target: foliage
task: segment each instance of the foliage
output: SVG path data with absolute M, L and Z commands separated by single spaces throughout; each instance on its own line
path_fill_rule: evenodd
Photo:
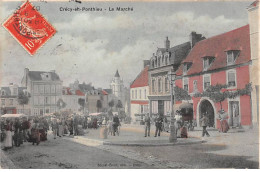
M 111 100 L 108 104 L 110 108 L 114 107 L 114 100 Z
M 83 110 L 84 110 L 85 106 L 85 99 L 81 98 L 78 99 L 78 104 L 80 105 Z
M 191 100 L 191 97 L 185 89 L 184 91 L 184 89 L 177 86 L 175 86 L 174 89 L 175 95 L 175 99 L 176 101 L 187 100 Z
M 119 109 L 123 107 L 121 100 L 118 100 L 116 107 L 117 108 Z
M 25 106 L 23 105 L 28 104 L 29 100 L 29 97 L 25 95 L 23 91 L 21 91 L 20 93 L 19 91 L 18 98 L 18 102 L 19 104 Z
M 97 100 L 97 102 L 96 106 L 98 110 L 98 113 L 102 107 L 102 103 L 101 100 Z
M 57 102 L 57 106 L 60 110 L 61 109 L 66 107 L 66 103 L 60 98 L 60 100 L 59 98 Z
M 197 93 L 193 96 L 196 97 L 208 97 L 216 103 L 220 103 L 222 110 L 222 102 L 227 98 L 233 99 L 239 96 L 248 95 L 250 95 L 252 90 L 252 88 L 251 83 L 249 83 L 244 87 L 246 88 L 234 90 L 224 90 L 224 89 L 228 88 L 228 85 L 224 85 L 218 84 L 214 86 L 209 86 L 206 90 L 201 93 Z

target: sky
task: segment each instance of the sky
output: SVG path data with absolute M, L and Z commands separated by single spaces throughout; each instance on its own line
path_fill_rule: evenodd
M 0 85 L 5 86 L 12 82 L 20 85 L 25 67 L 32 71 L 46 71 L 55 70 L 63 82 L 64 87 L 77 80 L 87 83 L 91 83 L 96 87 L 109 88 L 109 84 L 114 76 L 117 69 L 127 88 L 143 68 L 143 60 L 148 60 L 156 51 L 158 47 L 164 47 L 164 41 L 167 35 L 173 46 L 189 41 L 189 34 L 193 31 L 201 34 L 207 38 L 229 31 L 248 24 L 247 7 L 254 1 L 242 2 L 240 1 L 234 2 L 221 1 L 223 2 L 116 2 L 82 2 L 81 4 L 73 2 L 33 2 L 33 5 L 41 7 L 39 12 L 56 28 L 57 33 L 38 50 L 34 56 L 30 56 L 8 32 L 2 27 L 0 27 L 0 53 Z M 19 2 L 3 2 L 0 8 L 1 15 L 0 22 L 2 23 L 23 3 Z M 72 7 L 87 8 L 94 7 L 103 8 L 103 12 L 95 12 L 91 11 L 77 12 L 60 11 L 61 8 Z M 133 7 L 133 11 L 124 12 L 120 11 L 109 12 L 109 7 Z

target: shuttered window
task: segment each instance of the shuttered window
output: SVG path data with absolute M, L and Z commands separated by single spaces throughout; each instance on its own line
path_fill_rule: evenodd
M 229 72 L 228 73 L 228 86 L 232 87 L 236 86 L 236 76 L 235 71 L 231 71 Z
M 210 85 L 210 76 L 204 76 L 204 90 L 206 90 Z

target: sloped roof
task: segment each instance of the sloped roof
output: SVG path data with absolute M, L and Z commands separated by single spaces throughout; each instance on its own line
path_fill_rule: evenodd
M 112 89 L 103 89 L 106 93 L 111 94 L 112 94 Z
M 130 86 L 130 88 L 142 87 L 147 86 L 148 86 L 148 72 L 149 66 L 146 66 L 139 74 Z
M 175 46 L 168 49 L 164 48 L 159 48 L 158 47 L 157 52 L 159 51 L 162 52 L 163 55 L 165 52 L 169 52 L 170 57 L 170 61 L 169 64 L 173 64 L 178 66 L 186 57 L 190 51 L 191 49 L 191 44 L 190 42 L 186 42 Z M 155 67 L 150 66 L 150 69 L 156 68 L 159 66 Z M 151 56 L 151 60 L 155 57 L 157 56 L 153 56 L 152 58 Z M 160 65 L 159 67 L 161 67 Z
M 5 95 L 11 95 L 11 91 L 9 87 L 0 87 L 2 88 L 0 89 L 5 91 Z
M 118 70 L 117 69 L 115 76 L 116 77 L 120 77 Z
M 249 28 L 249 24 L 244 26 L 236 29 L 216 36 L 203 40 L 197 43 L 192 49 L 185 60 L 183 60 L 183 63 L 188 62 L 192 62 L 192 65 L 186 74 L 189 75 L 199 73 L 203 71 L 203 61 L 202 57 L 208 56 L 215 57 L 213 62 L 208 71 L 225 67 L 227 66 L 227 58 L 226 51 L 231 50 L 240 50 L 240 53 L 235 62 L 235 64 L 240 64 L 248 62 L 250 59 L 250 47 Z M 181 65 L 177 71 L 177 75 L 182 75 L 183 65 Z
M 84 96 L 86 95 L 79 90 L 76 90 L 75 94 L 79 96 Z
M 0 87 L 0 90 L 4 90 L 5 92 L 5 96 L 11 96 L 11 91 L 10 87 Z M 26 87 L 17 87 L 18 89 L 18 95 L 21 91 L 22 93 L 25 88 L 26 90 Z
M 54 72 L 40 71 L 29 71 L 28 76 L 32 81 L 39 81 L 43 80 L 41 76 L 41 74 L 45 73 L 49 73 L 51 76 L 51 80 L 54 81 L 60 81 L 60 79 L 58 75 Z
M 104 95 L 108 95 L 108 93 L 104 90 L 102 90 L 102 94 Z
M 259 6 L 259 0 L 257 0 L 255 1 L 248 6 L 248 8 L 250 8 L 254 7 Z

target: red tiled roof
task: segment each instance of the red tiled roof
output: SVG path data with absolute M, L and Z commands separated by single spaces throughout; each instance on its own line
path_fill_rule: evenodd
M 76 92 L 76 95 L 81 96 L 85 96 L 84 93 L 83 94 L 80 90 L 76 90 L 75 94 Z
M 240 50 L 240 53 L 235 62 L 236 64 L 240 64 L 248 62 L 250 59 L 250 45 L 249 28 L 249 24 L 244 26 L 236 29 L 207 39 L 201 41 L 196 44 L 183 62 L 183 63 L 188 62 L 192 62 L 192 65 L 188 71 L 187 74 L 188 75 L 199 73 L 203 71 L 203 57 L 207 56 L 211 56 L 215 57 L 214 62 L 213 60 L 212 64 L 208 70 L 212 70 L 220 68 L 227 66 L 227 58 L 226 51 L 229 50 Z M 182 75 L 183 65 L 184 64 L 182 64 L 175 74 L 180 75 Z
M 108 95 L 108 93 L 104 90 L 102 90 L 102 94 L 104 95 Z
M 130 86 L 130 88 L 142 87 L 147 86 L 148 86 L 148 72 L 149 66 L 146 66 L 140 73 L 133 82 Z

